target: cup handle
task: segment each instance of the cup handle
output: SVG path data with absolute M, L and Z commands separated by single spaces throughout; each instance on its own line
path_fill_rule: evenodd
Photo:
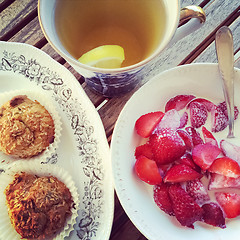
M 190 5 L 192 6 L 188 6 L 181 9 L 180 14 L 179 27 L 176 31 L 174 36 L 170 42 L 168 46 L 174 45 L 173 44 L 186 36 L 191 33 L 198 29 L 206 20 L 206 15 L 204 11 L 201 7 L 194 5 Z M 182 24 L 189 19 L 193 19 L 192 20 L 183 25 Z
M 179 26 L 181 26 L 183 22 L 184 22 L 192 18 L 196 18 L 199 19 L 200 23 L 204 23 L 206 20 L 206 15 L 204 11 L 201 7 L 194 5 L 190 5 L 192 6 L 188 6 L 181 9 L 180 14 Z

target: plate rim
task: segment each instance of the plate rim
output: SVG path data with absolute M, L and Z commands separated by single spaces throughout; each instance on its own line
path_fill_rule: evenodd
M 164 71 L 154 76 L 134 93 L 124 106 L 117 119 L 113 133 L 112 138 L 110 149 L 110 151 L 112 162 L 113 181 L 114 183 L 116 193 L 121 204 L 124 210 L 129 218 L 135 226 L 146 238 L 155 240 L 159 240 L 160 238 L 155 238 L 155 234 L 154 236 L 148 233 L 139 223 L 135 225 L 134 218 L 136 219 L 136 216 L 131 216 L 134 214 L 128 212 L 128 206 L 126 206 L 125 201 L 121 196 L 123 189 L 119 189 L 119 183 L 116 178 L 115 174 L 116 170 L 114 168 L 114 162 L 116 166 L 116 162 L 114 160 L 115 142 L 119 141 L 117 140 L 118 136 L 117 133 L 118 129 L 121 125 L 121 122 L 124 115 L 126 115 L 127 109 L 133 100 L 143 93 L 146 89 L 150 88 L 151 85 L 157 85 L 155 82 L 160 78 L 172 73 L 176 70 L 176 72 L 183 69 L 189 69 L 194 68 L 199 66 L 204 67 L 212 68 L 216 70 L 218 65 L 217 63 L 192 63 L 190 64 L 182 65 L 171 68 Z M 234 70 L 240 74 L 240 69 L 235 67 Z M 218 236 L 217 233 L 216 236 Z
M 104 146 L 104 151 L 108 153 L 108 156 L 102 160 L 104 167 L 104 173 L 106 169 L 108 171 L 107 175 L 105 172 L 105 179 L 103 183 L 103 188 L 105 191 L 104 203 L 109 205 L 104 209 L 108 209 L 108 213 L 104 213 L 105 216 L 108 216 L 108 224 L 102 223 L 102 227 L 98 229 L 99 240 L 103 237 L 108 239 L 110 236 L 112 228 L 114 213 L 114 187 L 112 174 L 111 169 L 112 168 L 107 165 L 111 164 L 110 151 L 102 121 L 96 109 L 84 90 L 73 74 L 65 67 L 55 60 L 49 55 L 47 53 L 36 47 L 26 43 L 14 42 L 10 42 L 0 41 L 1 50 L 1 54 L 7 49 L 11 46 L 12 48 L 11 52 L 17 52 L 17 53 L 21 52 L 30 58 L 33 58 L 39 60 L 39 62 L 46 61 L 46 65 L 49 62 L 58 69 L 60 68 L 64 74 L 64 78 L 66 78 L 68 83 L 70 80 L 74 87 L 75 86 L 74 90 L 78 96 L 78 98 L 83 99 L 84 102 L 88 109 L 87 111 L 94 115 L 95 121 L 99 123 L 99 125 L 95 131 L 95 137 L 100 141 L 99 136 L 101 136 L 101 145 Z M 6 72 L 0 68 L 0 73 Z M 98 237 L 93 237 L 94 239 L 98 239 Z M 14 51 L 15 48 L 18 48 L 18 50 Z M 13 72 L 12 72 L 12 74 L 18 74 Z

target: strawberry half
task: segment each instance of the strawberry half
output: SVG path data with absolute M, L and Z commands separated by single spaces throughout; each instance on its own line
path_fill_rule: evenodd
M 180 185 L 181 184 L 172 184 L 169 188 L 169 195 L 172 202 L 172 206 L 176 217 L 182 226 L 186 226 L 192 228 L 194 228 L 193 223 L 199 220 L 202 220 L 203 212 L 203 210 L 194 200 Z
M 184 108 L 191 100 L 195 98 L 195 96 L 191 95 L 178 95 L 174 97 L 169 100 L 168 101 L 165 106 L 165 112 L 170 111 L 168 110 L 174 109 L 178 111 Z
M 192 156 L 191 154 L 187 152 L 187 153 L 184 154 L 178 161 L 179 163 L 184 164 L 189 166 L 198 172 L 202 171 L 201 170 L 200 167 L 196 165 L 193 161 Z
M 205 171 L 206 170 L 210 167 L 213 162 L 221 152 L 221 150 L 217 147 L 209 143 L 204 143 L 206 144 L 200 144 L 194 147 L 192 151 L 192 154 L 193 160 L 201 169 Z
M 192 138 L 189 133 L 184 130 L 180 129 L 178 129 L 177 132 L 179 135 L 183 140 L 186 146 L 186 149 L 190 151 L 191 151 L 194 145 L 193 146 L 193 142 Z
M 161 119 L 160 121 L 156 126 L 153 132 L 154 134 L 156 130 L 157 132 L 158 130 L 159 129 L 163 129 L 170 128 L 174 130 L 178 129 L 180 125 L 180 116 L 178 112 L 174 109 L 167 111 Z
M 191 136 L 194 147 L 195 146 L 199 144 L 203 144 L 204 143 L 199 133 L 199 132 L 196 131 L 196 129 L 190 126 L 191 127 L 186 127 L 185 129 L 187 133 Z
M 215 105 L 215 104 L 208 100 L 203 98 L 195 98 L 189 102 L 187 106 L 187 108 L 189 108 L 191 103 L 197 103 L 195 102 L 202 104 L 206 107 L 207 111 L 210 112 Z
M 207 192 L 207 190 L 200 179 L 197 179 L 190 181 L 186 183 L 186 190 L 189 195 L 200 205 L 201 205 L 210 200 L 209 196 Z
M 160 209 L 171 216 L 174 216 L 174 212 L 173 211 L 171 199 L 170 199 L 168 191 L 169 187 L 169 184 L 162 183 L 158 185 L 155 185 L 153 188 L 153 197 L 155 202 Z
M 192 102 L 190 105 L 190 116 L 191 126 L 195 128 L 198 128 L 205 124 L 206 121 L 208 116 L 208 113 L 206 108 L 205 105 L 202 104 L 197 102 Z
M 180 118 L 180 124 L 179 128 L 182 128 L 186 126 L 188 121 L 188 113 L 186 112 L 184 112 L 182 116 Z
M 185 164 L 178 164 L 173 166 L 167 171 L 166 175 L 163 180 L 165 181 L 163 182 L 169 182 L 173 183 L 178 182 L 184 182 L 199 178 L 203 177 L 201 176 L 203 175 L 199 173 L 189 166 Z
M 206 143 L 212 143 L 210 144 L 217 146 L 218 148 L 218 143 L 217 141 L 211 132 L 208 130 L 207 129 L 205 126 L 202 126 L 202 131 L 205 142 Z
M 150 159 L 153 159 L 153 155 L 152 150 L 150 145 L 146 143 L 146 144 L 141 145 L 137 147 L 136 146 L 135 153 L 135 158 L 137 158 L 142 155 Z
M 212 164 L 209 168 L 209 172 L 211 172 L 223 175 L 229 177 L 237 178 L 240 177 L 240 167 L 237 162 L 231 159 L 232 158 L 225 157 L 221 157 L 223 158 L 217 158 Z
M 225 213 L 227 218 L 234 218 L 240 215 L 240 195 L 235 193 L 216 192 L 215 192 L 216 199 L 219 204 Z
M 162 178 L 159 172 L 158 167 L 155 161 L 151 160 L 144 156 L 141 156 L 137 158 L 134 168 L 137 175 L 141 180 L 151 185 L 159 184 L 162 182 Z
M 164 115 L 164 113 L 160 111 L 156 112 L 153 112 L 143 115 L 139 118 L 137 120 L 135 124 L 135 128 L 137 133 L 142 137 L 146 138 L 149 137 L 153 130 L 160 121 Z
M 177 132 L 171 129 L 160 129 L 150 136 L 149 140 L 149 144 L 151 145 L 154 158 L 155 161 L 159 164 L 165 164 L 170 163 L 176 160 L 182 156 L 185 152 L 186 151 L 186 147 L 184 142 L 182 138 L 179 136 Z
M 225 221 L 225 217 L 223 216 L 223 212 L 218 204 L 213 202 L 211 202 L 203 205 L 202 208 L 204 211 L 203 216 L 203 220 L 204 222 L 213 226 L 219 227 L 223 229 L 224 228 L 226 228 Z
M 227 188 L 236 188 L 240 189 L 240 177 L 236 178 L 226 177 L 226 176 L 214 173 L 211 173 L 211 177 L 209 182 L 208 189 L 211 190 Z
M 211 131 L 214 132 L 218 132 L 224 130 L 228 125 L 228 119 L 219 106 L 215 106 L 211 111 Z
M 227 106 L 225 101 L 218 104 L 218 105 L 223 112 L 226 116 L 228 118 Z M 239 110 L 238 110 L 237 106 L 234 106 L 234 120 L 236 120 L 237 119 L 239 114 Z
M 240 162 L 240 147 L 233 144 L 225 140 L 221 140 L 220 143 L 220 147 L 224 155 L 238 162 L 239 164 Z

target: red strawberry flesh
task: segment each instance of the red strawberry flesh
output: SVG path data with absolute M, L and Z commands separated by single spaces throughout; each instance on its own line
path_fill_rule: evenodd
M 145 138 L 149 137 L 153 130 L 160 121 L 164 115 L 164 113 L 160 111 L 156 112 L 153 112 L 143 115 L 137 119 L 136 124 L 135 122 L 135 127 L 136 131 L 140 136 Z
M 163 180 L 165 181 L 163 182 L 169 182 L 173 183 L 178 182 L 182 182 L 189 181 L 195 179 L 203 177 L 201 176 L 203 175 L 199 173 L 189 166 L 184 164 L 178 164 L 171 167 L 166 174 L 166 175 Z
M 218 204 L 214 202 L 210 202 L 203 205 L 202 208 L 204 211 L 203 216 L 203 220 L 204 222 L 213 226 L 222 228 L 226 228 L 225 219 L 224 215 L 223 217 L 223 212 Z
M 216 198 L 217 201 L 225 213 L 227 218 L 234 218 L 240 215 L 240 195 L 236 193 L 217 192 L 216 192 L 215 194 Z
M 163 129 L 170 128 L 174 130 L 178 129 L 180 125 L 180 116 L 178 112 L 174 109 L 167 111 L 161 119 L 159 123 L 156 126 L 153 132 L 154 133 L 159 129 Z
M 175 215 L 174 214 L 172 206 L 172 203 L 168 193 L 169 185 L 167 184 L 162 183 L 158 185 L 155 185 L 153 188 L 153 197 L 155 202 L 160 209 L 171 216 Z
M 188 127 L 185 128 L 185 129 L 190 136 L 191 136 L 194 147 L 195 146 L 199 144 L 203 144 L 204 143 L 199 133 L 199 132 L 196 131 L 196 129 L 190 126 Z
M 228 125 L 228 119 L 219 106 L 215 106 L 211 111 L 211 126 L 212 124 L 211 131 L 214 132 L 219 132 L 225 129 Z
M 206 121 L 208 116 L 208 113 L 206 108 L 205 105 L 202 104 L 197 102 L 192 102 L 190 105 L 190 116 L 191 126 L 195 128 L 198 128 L 205 124 Z
M 156 162 L 144 156 L 141 156 L 137 158 L 134 168 L 137 175 L 141 180 L 151 185 L 159 184 L 162 182 L 162 178 L 158 169 Z
M 172 98 L 166 103 L 165 108 L 165 112 L 170 111 L 168 110 L 174 109 L 178 111 L 183 109 L 188 103 L 189 102 L 196 97 L 192 95 L 178 95 Z
M 193 223 L 199 220 L 202 220 L 203 212 L 203 210 L 194 200 L 180 185 L 181 184 L 172 184 L 169 188 L 169 195 L 172 202 L 173 209 L 176 217 L 182 226 L 186 226 L 191 228 L 195 228 L 194 227 Z
M 193 143 L 192 138 L 189 133 L 184 130 L 180 129 L 178 129 L 177 132 L 179 135 L 183 140 L 186 146 L 186 149 L 190 151 L 193 147 Z
M 203 98 L 195 98 L 189 102 L 187 106 L 188 109 L 191 103 L 195 103 L 198 102 L 196 103 L 200 103 L 204 105 L 205 105 L 206 108 L 209 113 L 215 105 L 215 104 L 208 100 Z
M 181 157 L 185 152 L 186 151 L 186 147 L 184 142 L 177 132 L 171 129 L 160 129 L 150 136 L 149 140 L 149 144 L 151 145 L 154 158 L 155 161 L 159 164 L 165 164 L 170 163 Z
M 227 188 L 235 188 L 240 189 L 240 177 L 236 178 L 227 177 L 223 175 L 214 173 L 211 173 L 211 175 L 208 187 L 209 190 L 213 190 Z
M 137 147 L 136 146 L 135 153 L 135 158 L 137 158 L 142 155 L 150 159 L 154 159 L 153 158 L 152 150 L 150 145 L 146 143 L 146 144 L 141 145 Z
M 192 154 L 193 160 L 202 170 L 206 170 L 210 167 L 213 162 L 218 156 L 221 152 L 221 150 L 217 147 L 209 143 L 204 143 L 206 144 L 200 144 L 194 147 L 192 151 Z
M 240 167 L 237 162 L 231 159 L 232 158 L 225 157 L 221 157 L 223 158 L 217 158 L 212 164 L 209 168 L 209 172 L 211 172 L 223 175 L 229 177 L 237 178 L 240 177 Z
M 228 118 L 227 106 L 225 101 L 218 104 L 218 105 L 223 112 L 226 116 Z M 239 114 L 239 110 L 238 110 L 237 106 L 234 106 L 234 120 L 236 120 L 237 119 Z
M 186 126 L 188 121 L 188 113 L 186 112 L 184 112 L 182 116 L 180 118 L 180 124 L 179 128 L 182 128 Z
M 197 180 L 188 181 L 186 184 L 186 190 L 191 197 L 200 205 L 201 205 L 210 200 L 207 190 L 200 179 L 195 179 Z
M 211 132 L 208 130 L 207 129 L 205 126 L 202 126 L 202 131 L 205 142 L 206 143 L 212 143 L 210 144 L 217 146 L 218 148 L 218 143 L 217 141 Z

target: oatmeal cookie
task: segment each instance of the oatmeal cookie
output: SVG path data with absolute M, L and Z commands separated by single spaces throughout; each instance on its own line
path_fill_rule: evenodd
M 0 150 L 6 154 L 16 157 L 25 158 L 29 158 L 39 154 L 47 148 L 54 141 L 54 137 L 55 131 L 54 122 L 51 116 L 47 110 L 38 102 L 30 99 L 25 95 L 20 95 L 14 97 L 0 108 Z

